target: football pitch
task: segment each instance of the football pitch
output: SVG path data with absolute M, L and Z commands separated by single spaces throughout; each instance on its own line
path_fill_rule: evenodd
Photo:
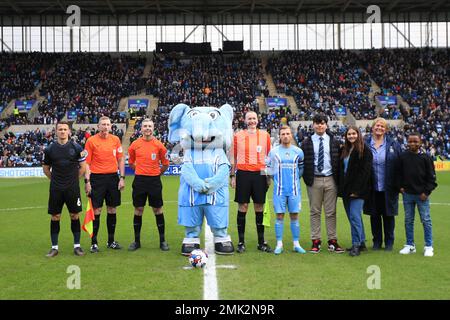
M 72 234 L 70 230 L 70 218 L 65 207 L 63 212 L 59 242 L 59 255 L 51 259 L 44 257 L 50 248 L 49 226 L 50 222 L 47 207 L 49 180 L 41 178 L 0 179 L 0 299 L 146 299 L 159 300 L 204 299 L 204 269 L 188 269 L 188 259 L 180 254 L 181 242 L 184 236 L 183 227 L 177 225 L 177 195 L 179 177 L 163 177 L 164 209 L 166 224 L 166 237 L 171 249 L 167 252 L 160 251 L 158 235 L 154 216 L 149 207 L 145 209 L 141 236 L 142 248 L 135 252 L 130 252 L 126 249 L 133 240 L 133 209 L 131 199 L 131 189 L 132 177 L 127 177 L 125 190 L 122 194 L 122 204 L 118 209 L 116 239 L 125 249 L 115 251 L 106 248 L 106 210 L 103 211 L 98 239 L 101 252 L 97 254 L 89 254 L 90 238 L 82 231 L 81 244 L 87 254 L 83 257 L 74 256 Z M 285 220 L 284 236 L 285 252 L 278 256 L 257 251 L 255 219 L 252 205 L 247 216 L 246 233 L 247 251 L 243 254 L 236 253 L 232 256 L 215 256 L 218 299 L 268 300 L 339 299 L 450 299 L 450 172 L 438 173 L 438 187 L 431 196 L 431 209 L 435 254 L 433 258 L 424 258 L 423 253 L 423 229 L 417 212 L 415 227 L 416 254 L 405 256 L 398 253 L 405 242 L 403 205 L 396 220 L 394 252 L 374 251 L 363 252 L 360 257 L 351 257 L 346 254 L 337 255 L 324 250 L 319 254 L 296 254 L 291 251 L 291 237 L 288 216 Z M 302 184 L 302 211 L 300 215 L 301 238 L 300 243 L 307 250 L 310 246 L 309 210 L 305 185 Z M 347 248 L 351 246 L 350 226 L 343 208 L 342 201 L 338 200 L 338 239 L 341 245 Z M 235 245 L 237 241 L 236 219 L 237 205 L 231 201 L 229 231 Z M 70 289 L 70 281 L 74 268 L 79 271 L 79 289 Z M 270 245 L 275 246 L 274 221 L 272 216 L 272 227 L 266 229 L 266 238 Z M 370 218 L 364 214 L 364 223 L 370 249 L 371 245 Z M 322 239 L 326 242 L 326 229 L 322 216 Z M 230 199 L 234 198 L 234 192 L 230 188 Z M 83 196 L 83 210 L 87 201 Z

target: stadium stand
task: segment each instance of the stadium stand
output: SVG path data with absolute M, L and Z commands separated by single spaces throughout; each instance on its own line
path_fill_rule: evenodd
M 316 112 L 324 113 L 332 120 L 338 119 L 334 108 L 343 107 L 348 107 L 357 119 L 373 119 L 375 115 L 374 108 L 367 97 L 371 86 L 370 79 L 360 67 L 360 58 L 356 53 L 346 50 L 332 51 L 318 50 L 320 51 L 286 51 L 277 57 L 270 59 L 267 67 L 275 82 L 278 92 L 294 96 L 299 109 L 300 117 L 304 120 L 310 120 Z
M 394 117 L 390 110 L 381 113 L 369 98 L 371 87 L 374 82 L 384 95 L 399 95 L 409 107 L 400 114 L 401 126 L 392 128 L 391 133 L 404 147 L 406 143 L 405 135 L 416 129 L 423 134 L 423 147 L 435 159 L 449 159 L 449 134 L 450 130 L 448 108 L 450 100 L 448 74 L 449 67 L 448 50 L 423 49 L 370 50 L 358 51 L 341 50 L 325 51 L 286 51 L 270 58 L 266 69 L 274 80 L 278 93 L 294 96 L 299 112 L 294 114 L 290 108 L 262 109 L 256 97 L 268 95 L 267 85 L 260 58 L 250 53 L 239 55 L 213 54 L 200 56 L 170 55 L 157 54 L 151 63 L 152 67 L 147 77 L 142 77 L 146 62 L 144 58 L 127 56 L 113 57 L 108 54 L 78 53 L 72 54 L 2 54 L 7 64 L 2 66 L 2 103 L 8 105 L 10 99 L 31 99 L 36 88 L 44 99 L 39 106 L 39 114 L 30 120 L 26 113 L 17 116 L 12 113 L 0 120 L 0 130 L 5 131 L 1 149 L 2 166 L 30 166 L 38 162 L 41 156 L 34 145 L 47 141 L 36 137 L 33 130 L 13 137 L 7 128 L 12 125 L 40 124 L 47 125 L 65 117 L 67 110 L 78 109 L 76 124 L 95 124 L 101 115 L 109 115 L 115 123 L 127 123 L 127 114 L 117 110 L 121 98 L 144 91 L 158 98 L 159 104 L 151 116 L 155 124 L 155 135 L 170 150 L 174 147 L 167 140 L 168 131 L 167 122 L 171 108 L 178 103 L 185 103 L 192 106 L 220 106 L 225 103 L 231 104 L 235 113 L 233 124 L 234 131 L 244 127 L 244 113 L 250 110 L 257 111 L 259 119 L 259 127 L 275 133 L 281 122 L 303 121 L 310 120 L 316 112 L 324 112 L 332 120 L 339 120 L 333 108 L 345 106 L 355 120 L 370 120 L 379 115 L 389 119 Z M 93 134 L 95 130 L 79 129 L 73 133 L 73 138 L 83 145 L 89 134 Z M 312 129 L 304 125 L 298 127 L 295 137 L 298 144 Z M 341 122 L 329 128 L 338 136 L 342 135 L 345 128 Z M 130 143 L 139 136 L 140 120 L 136 121 Z M 124 129 L 113 133 L 123 138 Z M 13 146 L 17 143 L 25 145 L 19 149 Z M 364 125 L 361 130 L 368 131 Z

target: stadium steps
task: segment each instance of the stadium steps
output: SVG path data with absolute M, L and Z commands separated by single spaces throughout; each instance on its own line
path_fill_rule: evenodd
M 6 118 L 13 114 L 15 104 L 15 100 L 17 99 L 12 99 L 8 104 L 6 108 L 3 111 L 0 118 Z
M 266 68 L 268 63 L 268 58 L 267 56 L 263 56 L 261 60 L 262 62 L 263 73 L 266 81 L 267 88 L 269 92 L 269 95 L 273 96 L 277 96 L 278 94 L 276 87 L 274 83 L 272 75 L 268 72 L 266 72 Z
M 130 119 L 128 125 L 128 127 L 125 133 L 124 137 L 122 141 L 122 146 L 123 150 L 126 150 L 127 155 L 128 153 L 128 148 L 130 144 L 130 139 L 134 132 L 134 126 L 136 122 L 136 120 L 134 119 Z
M 147 57 L 146 61 L 146 65 L 145 65 L 143 73 L 142 78 L 147 79 L 149 76 L 152 69 L 152 62 L 153 60 L 148 57 Z
M 352 125 L 355 126 L 356 124 L 356 119 L 349 109 L 347 111 L 347 116 L 345 116 L 342 120 L 343 123 L 348 126 Z
M 261 113 L 265 113 L 267 111 L 267 107 L 266 105 L 264 96 L 258 96 L 256 97 L 258 104 L 259 108 L 259 112 Z
M 371 81 L 371 86 L 370 91 L 368 97 L 370 102 L 373 103 L 375 102 L 375 96 L 376 94 L 381 93 L 381 89 L 372 79 Z
M 401 105 L 411 116 L 411 109 L 409 104 L 399 95 L 397 95 L 397 98 L 399 109 Z
M 148 96 L 150 97 L 149 102 L 149 106 L 146 114 L 148 118 L 152 118 L 151 117 L 156 109 L 158 108 L 159 100 L 159 98 L 155 97 L 152 95 Z
M 271 73 L 267 72 L 267 73 L 264 71 L 264 75 L 266 80 L 266 84 L 269 91 L 269 95 L 274 97 L 278 96 L 284 98 L 286 98 L 293 114 L 298 114 L 299 112 L 296 102 L 293 96 L 290 96 L 283 94 L 278 93 L 274 82 Z M 265 70 L 268 63 L 268 57 L 266 57 L 268 56 L 262 57 L 262 64 L 263 70 Z
M 27 116 L 29 120 L 33 119 L 37 116 L 39 116 L 39 106 L 45 99 L 45 98 L 41 96 L 37 96 L 36 101 L 33 105 L 30 111 L 29 111 Z

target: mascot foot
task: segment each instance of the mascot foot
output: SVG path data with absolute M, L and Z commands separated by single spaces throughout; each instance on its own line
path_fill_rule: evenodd
M 234 254 L 234 247 L 231 241 L 225 241 L 227 242 L 223 242 L 215 243 L 215 253 L 219 255 L 230 255 Z
M 189 256 L 192 251 L 196 249 L 200 249 L 200 244 L 188 243 L 184 243 L 183 242 L 181 251 L 182 255 L 187 256 Z

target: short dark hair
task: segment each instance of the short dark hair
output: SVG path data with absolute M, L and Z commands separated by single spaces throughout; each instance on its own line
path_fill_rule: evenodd
M 325 114 L 319 113 L 315 115 L 314 115 L 313 119 L 313 123 L 318 123 L 318 124 L 323 122 L 327 123 L 328 122 L 328 118 Z
M 411 136 L 415 136 L 419 137 L 420 141 L 422 138 L 422 137 L 420 133 L 416 131 L 414 131 L 408 134 L 408 138 Z
M 71 130 L 71 126 L 69 122 L 64 120 L 61 120 L 57 122 L 55 127 L 57 130 L 58 126 L 58 125 L 63 124 L 67 125 L 69 128 L 69 130 Z

